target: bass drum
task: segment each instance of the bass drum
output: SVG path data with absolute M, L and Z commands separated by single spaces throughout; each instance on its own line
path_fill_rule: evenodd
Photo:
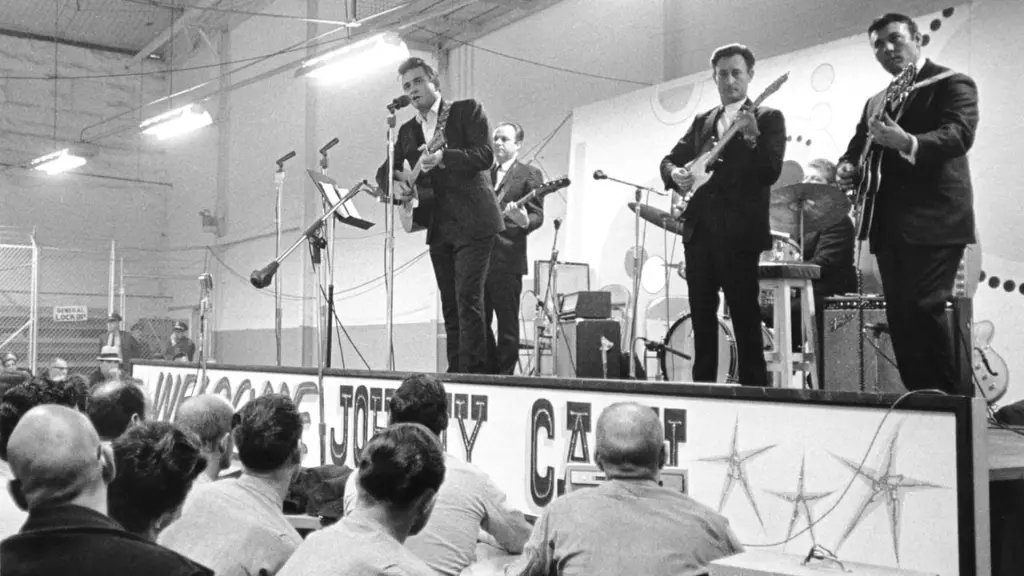
M 694 341 L 691 315 L 687 314 L 676 320 L 666 335 L 664 348 L 658 353 L 663 380 L 673 382 L 691 382 L 694 347 Z M 718 368 L 716 374 L 716 383 L 736 383 L 737 355 L 736 346 L 730 319 L 718 317 Z M 762 325 L 763 346 L 766 351 L 774 347 L 773 331 Z

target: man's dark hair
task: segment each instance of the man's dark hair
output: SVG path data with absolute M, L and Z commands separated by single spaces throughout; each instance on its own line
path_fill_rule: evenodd
M 869 36 L 879 31 L 889 25 L 895 23 L 905 23 L 911 36 L 915 36 L 918 32 L 918 27 L 915 21 L 911 18 L 905 15 L 897 13 L 887 13 L 872 21 L 867 30 Z
M 445 477 L 444 455 L 438 438 L 422 425 L 411 423 L 402 423 L 389 426 L 374 435 L 360 453 L 358 481 L 363 491 L 376 501 L 403 508 L 407 507 L 428 490 L 437 491 Z
M 243 406 L 232 418 L 233 439 L 243 465 L 252 470 L 260 472 L 268 472 L 275 471 L 301 457 L 299 445 L 303 430 L 303 423 L 297 407 L 289 397 L 281 394 L 269 394 L 254 399 Z
M 516 123 L 504 121 L 499 123 L 495 128 L 495 129 L 499 128 L 503 126 L 508 126 L 512 128 L 514 132 L 515 136 L 515 141 L 517 144 L 521 144 L 525 137 L 525 133 L 522 127 Z
M 54 382 L 44 378 L 34 378 L 29 381 L 14 385 L 5 392 L 0 399 L 0 459 L 7 461 L 7 445 L 10 437 L 21 418 L 31 409 L 37 406 L 47 404 L 55 404 L 74 409 L 78 407 L 81 401 L 75 388 L 69 382 Z
M 753 70 L 755 63 L 755 58 L 753 53 L 747 46 L 736 43 L 718 47 L 713 53 L 710 60 L 711 68 L 714 69 L 719 61 L 724 58 L 728 58 L 737 55 L 741 55 L 746 64 L 748 71 Z
M 403 423 L 416 423 L 424 426 L 439 436 L 448 427 L 448 406 L 447 397 L 443 383 L 436 377 L 424 374 L 415 374 L 404 379 L 402 383 L 389 402 L 390 423 L 394 424 Z
M 440 88 L 440 79 L 432 66 L 422 59 L 417 57 L 411 57 L 399 64 L 398 73 L 400 77 L 411 70 L 418 68 L 422 68 L 428 80 L 435 85 L 435 87 Z
M 200 453 L 198 437 L 169 423 L 161 421 L 148 421 L 132 426 L 112 442 L 117 475 L 108 487 L 108 514 L 130 532 L 141 533 L 149 530 L 161 516 L 176 509 L 181 505 L 191 488 L 196 477 L 204 471 L 207 463 Z
M 100 437 L 105 440 L 111 440 L 121 435 L 130 425 L 133 415 L 137 415 L 139 419 L 145 420 L 145 395 L 142 388 L 133 382 L 118 381 L 100 385 L 93 390 L 88 402 L 87 413 Z

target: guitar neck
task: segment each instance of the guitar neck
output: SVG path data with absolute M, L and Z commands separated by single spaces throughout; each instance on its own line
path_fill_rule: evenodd
M 717 144 L 711 150 L 708 157 L 708 164 L 713 163 L 721 153 L 724 148 L 738 132 L 739 128 L 734 120 L 725 131 Z M 756 110 L 769 95 L 766 93 L 759 96 L 752 104 L 748 110 Z

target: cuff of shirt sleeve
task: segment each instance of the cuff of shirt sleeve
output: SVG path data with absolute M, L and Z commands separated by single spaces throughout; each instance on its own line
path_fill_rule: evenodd
M 904 152 L 900 151 L 900 155 L 905 159 L 911 164 L 916 164 L 916 156 L 918 152 L 919 145 L 916 137 L 910 134 L 911 142 L 911 149 L 909 153 Z

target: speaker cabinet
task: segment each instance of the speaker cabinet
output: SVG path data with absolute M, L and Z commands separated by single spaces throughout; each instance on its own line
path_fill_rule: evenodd
M 823 341 L 824 389 L 839 391 L 862 391 L 876 393 L 902 394 L 907 391 L 894 364 L 895 358 L 889 333 L 874 328 L 880 324 L 887 324 L 884 301 L 879 297 L 864 297 L 864 333 L 859 333 L 857 298 L 837 297 L 825 299 Z M 970 357 L 972 307 L 970 298 L 956 298 L 947 305 L 946 314 L 953 338 L 954 362 L 959 378 L 956 393 L 973 397 L 976 393 Z M 863 345 L 864 361 L 863 388 L 861 387 L 859 349 Z
M 612 320 L 575 319 L 577 320 L 559 322 L 559 334 L 555 367 L 555 374 L 559 377 L 602 378 L 617 378 L 620 373 L 621 351 L 620 346 L 621 338 L 619 322 Z

